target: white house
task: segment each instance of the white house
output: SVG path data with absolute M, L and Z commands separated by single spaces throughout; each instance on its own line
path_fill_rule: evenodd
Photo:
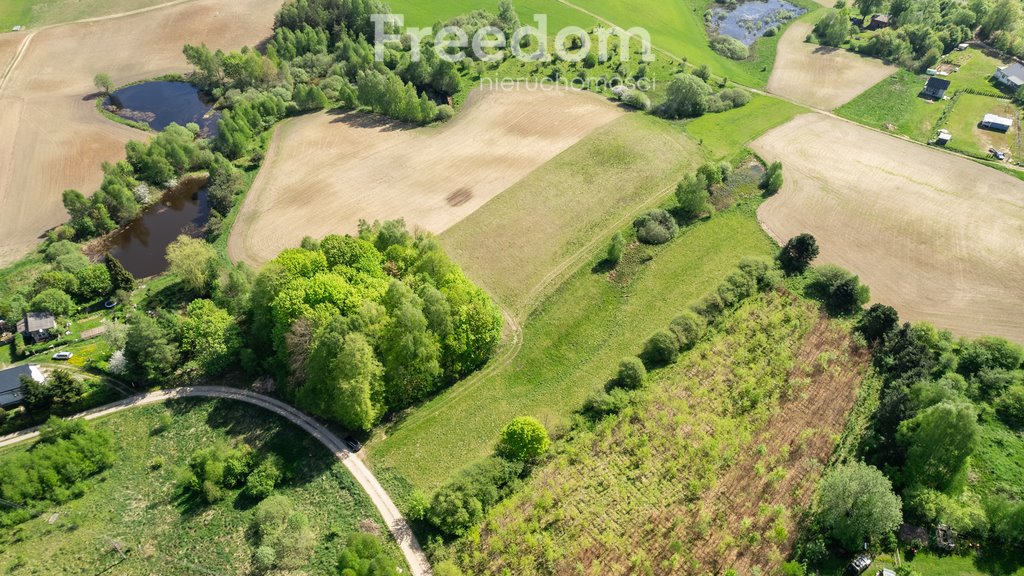
M 995 80 L 1006 86 L 1016 90 L 1024 85 L 1024 66 L 1020 63 L 1014 62 L 1012 64 L 998 68 L 994 74 Z

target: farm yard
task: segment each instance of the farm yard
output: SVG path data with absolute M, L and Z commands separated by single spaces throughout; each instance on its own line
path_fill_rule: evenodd
M 281 3 L 276 0 L 245 0 L 227 3 L 211 0 L 196 1 L 110 20 L 66 25 L 39 31 L 31 38 L 29 47 L 0 88 L 0 130 L 9 136 L 0 140 L 0 226 L 5 231 L 0 246 L 0 263 L 9 263 L 28 252 L 39 240 L 41 234 L 64 221 L 67 215 L 61 203 L 61 191 L 72 188 L 91 193 L 101 182 L 100 162 L 123 159 L 125 142 L 146 137 L 138 131 L 113 122 L 96 113 L 93 76 L 102 71 L 121 84 L 187 69 L 180 47 L 187 42 L 205 42 L 213 46 L 236 49 L 259 42 L 269 34 L 275 13 Z
M 927 142 L 935 137 L 939 120 L 947 106 L 946 102 L 936 102 L 919 96 L 925 84 L 925 77 L 905 70 L 901 70 L 870 88 L 851 101 L 836 109 L 835 113 L 840 116 L 870 127 L 900 134 L 920 142 Z
M 946 147 L 974 157 L 991 157 L 990 148 L 1006 153 L 1011 160 L 1020 158 L 1020 128 L 1017 108 L 1010 100 L 966 93 L 959 95 L 948 115 L 948 121 L 943 126 L 954 135 Z M 979 123 L 987 113 L 1013 120 L 1013 127 L 1006 133 L 980 127 Z
M 778 55 L 767 85 L 768 91 L 812 107 L 824 110 L 831 110 L 844 104 L 896 72 L 896 67 L 888 66 L 877 60 L 863 57 L 843 50 L 806 42 L 805 38 L 812 29 L 812 24 L 802 21 L 790 26 L 779 40 Z
M 411 228 L 440 233 L 468 215 L 597 128 L 620 117 L 624 112 L 599 96 L 571 90 L 480 90 L 474 91 L 458 117 L 444 127 L 415 129 L 357 113 L 311 115 L 288 121 L 277 130 L 265 162 L 243 206 L 229 244 L 229 253 L 237 260 L 261 265 L 286 247 L 297 245 L 305 235 L 321 237 L 331 233 L 355 234 L 358 222 L 402 217 Z M 326 219 L 319 216 L 326 213 L 344 216 Z M 540 188 L 534 192 L 539 196 L 549 192 Z
M 790 176 L 781 192 L 767 201 L 758 212 L 760 220 L 775 238 L 783 239 L 805 231 L 815 235 L 821 245 L 820 261 L 838 264 L 856 273 L 871 287 L 873 300 L 894 306 L 909 320 L 925 320 L 963 335 L 993 334 L 1024 342 L 1024 320 L 1018 305 L 1024 248 L 1019 241 L 1024 212 L 1024 183 L 970 161 L 894 139 L 841 121 L 817 115 L 804 115 L 754 141 L 752 148 L 768 160 L 782 160 Z

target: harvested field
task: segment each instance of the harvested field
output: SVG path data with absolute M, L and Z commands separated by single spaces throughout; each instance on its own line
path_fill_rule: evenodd
M 877 133 L 866 128 L 820 115 L 804 115 L 754 141 L 751 147 L 769 161 L 782 160 L 787 180 L 781 192 L 764 203 L 758 213 L 763 226 L 777 239 L 783 240 L 806 231 L 816 236 L 822 251 L 818 263 L 833 262 L 858 274 L 871 288 L 873 300 L 895 306 L 905 320 L 926 320 L 963 336 L 1000 335 L 1024 343 L 1024 310 L 1020 305 L 1024 274 L 1024 182 L 966 159 Z
M 278 128 L 264 164 L 245 201 L 228 243 L 231 258 L 256 264 L 267 261 L 284 248 L 297 245 L 305 235 L 319 237 L 332 233 L 355 233 L 359 220 L 404 218 L 410 227 L 440 233 L 460 220 L 595 129 L 623 115 L 622 109 L 589 92 L 521 90 L 475 91 L 460 114 L 448 124 L 438 128 L 414 129 L 362 113 L 316 114 L 287 121 Z
M 767 85 L 768 91 L 806 105 L 825 110 L 832 110 L 851 100 L 859 94 L 897 71 L 896 67 L 884 65 L 880 60 L 865 58 L 845 50 L 816 45 L 803 41 L 813 28 L 810 22 L 794 22 L 785 32 L 779 41 L 776 61 Z
M 126 16 L 48 28 L 32 34 L 27 48 L 0 89 L 0 129 L 5 136 L 0 144 L 0 229 L 5 230 L 0 246 L 0 264 L 10 262 L 30 250 L 43 232 L 67 219 L 61 203 L 61 191 L 72 187 L 90 194 L 101 182 L 100 162 L 123 159 L 123 144 L 130 139 L 146 138 L 145 134 L 103 118 L 95 111 L 93 75 L 105 71 L 119 84 L 188 69 L 181 51 L 182 44 L 204 42 L 214 48 L 234 49 L 259 42 L 269 35 L 279 0 L 240 0 L 236 1 L 198 0 Z M 0 59 L 9 51 L 0 43 Z

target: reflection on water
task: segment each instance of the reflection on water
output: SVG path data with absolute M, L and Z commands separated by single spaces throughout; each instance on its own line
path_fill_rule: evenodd
M 126 119 L 149 124 L 152 129 L 161 131 L 173 122 L 183 126 L 190 122 L 199 124 L 203 137 L 215 137 L 217 132 L 217 122 L 221 115 L 217 112 L 210 113 L 211 106 L 202 99 L 197 88 L 193 85 L 185 82 L 172 82 L 158 81 L 143 83 L 123 88 L 112 93 L 104 104 L 106 109 Z

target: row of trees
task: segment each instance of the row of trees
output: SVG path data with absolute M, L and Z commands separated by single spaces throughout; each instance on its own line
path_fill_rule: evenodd
M 710 74 L 705 67 L 692 74 L 680 74 L 668 85 L 666 100 L 653 109 L 656 114 L 670 119 L 699 117 L 709 112 L 722 112 L 747 105 L 750 98 L 749 92 L 738 88 L 727 88 L 716 91 L 709 83 Z

